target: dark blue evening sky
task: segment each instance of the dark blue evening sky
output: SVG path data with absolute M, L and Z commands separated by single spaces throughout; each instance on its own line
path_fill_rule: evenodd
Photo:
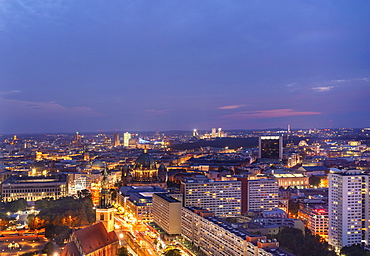
M 0 0 L 0 133 L 56 132 L 91 131 L 104 130 L 108 131 L 173 130 L 210 129 L 217 126 L 226 129 L 255 129 L 281 127 L 308 128 L 343 127 L 370 127 L 370 1 L 344 1 L 332 0 L 314 1 L 280 0 L 261 1 L 203 0 L 169 1 L 37 0 Z

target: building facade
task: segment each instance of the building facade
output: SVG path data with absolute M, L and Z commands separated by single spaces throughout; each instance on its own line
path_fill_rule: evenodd
M 328 206 L 329 210 L 329 232 L 328 236 L 329 244 L 333 246 L 338 250 L 345 246 L 350 246 L 354 244 L 369 244 L 369 176 L 360 170 L 340 170 L 333 168 L 329 176 L 329 202 Z
M 8 202 L 16 200 L 23 198 L 27 201 L 35 201 L 40 200 L 44 198 L 52 198 L 55 200 L 67 196 L 68 189 L 67 186 L 67 180 L 66 175 L 57 175 L 55 176 L 40 176 L 36 177 L 24 176 L 21 177 L 17 176 L 12 176 L 3 181 L 1 185 L 1 191 L 3 202 Z
M 276 179 L 269 179 L 265 178 L 261 179 L 255 179 L 241 178 L 242 185 L 242 211 L 243 215 L 246 211 L 270 211 L 278 207 L 279 203 L 279 199 L 278 195 L 279 191 L 278 182 Z
M 166 193 L 160 193 L 156 194 L 153 194 L 153 202 L 152 207 L 153 221 L 169 235 L 176 235 L 181 234 L 181 214 L 182 202 L 175 199 Z
M 181 191 L 183 195 L 183 205 L 187 207 L 187 206 L 191 206 L 198 207 L 211 211 L 217 216 L 222 217 L 228 217 L 237 216 L 241 214 L 241 181 L 218 181 L 208 180 L 198 181 L 193 179 L 189 179 L 181 183 Z
M 190 243 L 197 249 L 197 254 L 200 255 L 228 256 L 233 255 L 258 256 L 266 255 L 264 256 L 286 255 L 281 253 L 278 248 L 279 244 L 276 240 L 268 240 L 265 236 L 251 235 L 243 229 L 233 226 L 219 218 L 215 217 L 213 213 L 196 207 L 182 207 L 182 237 Z
M 283 140 L 282 136 L 263 136 L 259 137 L 259 158 L 278 159 L 282 159 L 283 157 Z

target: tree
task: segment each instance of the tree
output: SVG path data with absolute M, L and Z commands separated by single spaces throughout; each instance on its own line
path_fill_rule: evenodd
M 321 184 L 321 178 L 317 176 L 310 176 L 309 179 L 309 184 L 313 186 L 317 186 L 315 187 L 319 186 L 320 182 Z
M 308 229 L 305 230 L 305 234 L 303 234 L 302 230 L 297 229 L 293 228 L 284 228 L 276 237 L 279 242 L 279 244 L 282 248 L 295 254 L 298 256 L 336 256 L 335 252 L 329 250 L 329 247 L 327 243 L 323 241 L 321 237 L 317 235 L 316 236 L 312 235 Z
M 15 212 L 19 211 L 23 211 L 27 209 L 27 201 L 23 198 L 10 202 L 6 203 L 4 207 L 6 211 Z
M 180 256 L 182 255 L 180 250 L 176 248 L 170 247 L 169 247 L 165 249 L 163 253 L 164 256 Z
M 65 241 L 70 237 L 71 233 L 71 229 L 67 226 L 56 226 L 54 230 L 56 235 L 55 238 L 55 240 L 56 244 L 60 246 L 60 247 L 63 246 Z
M 84 189 L 79 191 L 78 190 L 77 195 L 79 199 L 87 197 L 91 197 L 91 193 L 88 189 Z
M 53 243 L 52 242 L 48 242 L 48 244 L 47 242 L 41 252 L 48 255 L 49 256 L 49 255 L 53 255 L 54 251 L 55 251 L 55 247 Z
M 92 224 L 95 220 L 95 210 L 94 212 L 91 196 L 82 196 L 76 198 L 70 197 L 66 197 L 61 199 L 55 200 L 41 200 L 36 202 L 38 206 L 41 210 L 38 216 L 41 219 L 46 223 L 50 223 L 56 226 L 65 226 L 74 227 L 84 225 Z
M 289 200 L 288 205 L 288 209 L 291 214 L 296 216 L 298 215 L 299 205 L 299 201 L 297 201 Z
M 354 245 L 347 247 L 343 247 L 340 252 L 340 255 L 351 256 L 369 256 L 370 254 L 370 253 L 366 251 L 359 245 Z
M 117 256 L 127 256 L 129 255 L 128 251 L 126 247 L 123 247 L 119 248 L 117 252 Z

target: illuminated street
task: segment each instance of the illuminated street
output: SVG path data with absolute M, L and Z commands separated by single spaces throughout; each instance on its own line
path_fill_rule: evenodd
M 0 240 L 1 245 L 0 246 L 0 255 L 2 256 L 6 256 L 19 255 L 25 253 L 25 252 L 40 251 L 44 248 L 45 244 L 49 241 L 44 237 L 42 236 L 38 236 L 34 235 L 35 236 L 9 236 L 1 237 Z
M 146 224 L 137 224 L 135 220 L 130 220 L 126 217 L 120 216 L 115 216 L 116 226 L 116 232 L 120 240 L 121 245 L 127 245 L 128 251 L 134 255 L 144 256 L 147 255 L 162 255 L 163 250 L 170 244 L 171 244 L 171 247 L 181 250 L 182 255 L 187 255 L 193 256 L 197 255 L 193 253 L 187 248 L 179 242 L 167 243 L 160 239 L 160 235 L 155 229 L 150 226 Z

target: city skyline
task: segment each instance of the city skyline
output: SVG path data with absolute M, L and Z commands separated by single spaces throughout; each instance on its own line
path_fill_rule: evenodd
M 0 134 L 15 133 L 41 133 L 115 131 L 182 130 L 208 130 L 216 126 L 226 130 L 237 129 L 245 130 L 283 128 L 290 124 L 292 129 L 353 127 L 361 128 L 370 126 L 366 118 L 370 110 L 369 99 L 370 71 L 369 2 L 357 1 L 343 1 L 336 3 L 325 1 L 319 3 L 288 1 L 279 2 L 209 1 L 189 1 L 178 3 L 163 1 L 156 3 L 142 1 L 113 3 L 101 1 L 90 2 L 42 1 L 25 2 L 2 0 L 0 4 Z

